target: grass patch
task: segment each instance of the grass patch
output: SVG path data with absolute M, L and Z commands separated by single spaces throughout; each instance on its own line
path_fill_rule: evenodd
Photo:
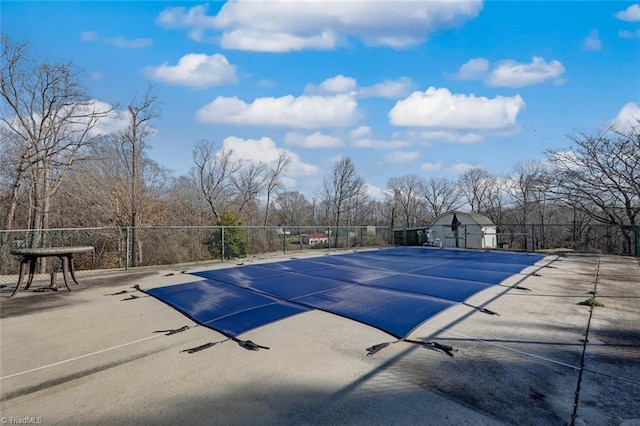
M 602 307 L 606 306 L 602 303 L 596 300 L 595 297 L 592 297 L 590 298 L 578 303 L 580 305 L 594 307 Z

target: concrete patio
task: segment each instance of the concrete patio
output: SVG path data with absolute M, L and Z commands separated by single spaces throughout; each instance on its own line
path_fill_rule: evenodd
M 240 337 L 270 348 L 250 352 L 219 333 L 198 325 L 168 306 L 132 288 L 136 284 L 143 289 L 198 280 L 180 267 L 80 277 L 80 285 L 53 293 L 22 292 L 8 300 L 12 286 L 1 289 L 0 407 L 3 423 L 80 424 L 155 424 L 293 425 L 336 424 L 363 425 L 381 424 L 530 425 L 640 425 L 640 264 L 636 258 L 565 253 L 549 255 L 533 267 L 534 275 L 512 277 L 506 282 L 475 295 L 467 302 L 492 310 L 500 315 L 488 315 L 460 304 L 426 321 L 409 338 L 453 346 L 453 358 L 436 348 L 396 341 L 370 357 L 365 348 L 395 340 L 377 329 L 327 313 L 311 311 L 250 331 Z M 218 344 L 193 354 L 182 351 L 210 342 Z M 601 308 L 578 305 L 591 297 L 593 291 Z M 171 335 L 156 331 L 177 329 L 189 325 L 189 330 Z M 234 267 L 235 263 L 226 263 L 211 267 Z M 47 282 L 35 282 L 34 287 L 45 287 Z

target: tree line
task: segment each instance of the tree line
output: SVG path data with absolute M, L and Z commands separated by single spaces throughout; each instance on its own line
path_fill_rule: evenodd
M 640 116 L 623 128 L 610 126 L 600 130 L 573 134 L 565 148 L 545 150 L 546 160 L 517 163 L 509 173 L 499 176 L 481 168 L 470 169 L 456 179 L 423 177 L 414 173 L 388 179 L 383 200 L 372 198 L 352 159 L 345 157 L 339 160 L 310 199 L 300 192 L 287 190 L 283 183 L 292 159 L 282 153 L 275 162 L 264 163 L 236 160 L 232 151 L 209 140 L 198 141 L 192 151 L 193 166 L 188 174 L 177 177 L 147 156 L 154 122 L 161 117 L 161 103 L 153 86 L 148 86 L 117 113 L 118 106 L 108 106 L 92 98 L 82 83 L 82 75 L 70 62 L 54 62 L 31 57 L 27 42 L 15 42 L 4 34 L 1 41 L 0 120 L 0 227 L 5 230 L 116 226 L 137 228 L 144 225 L 199 225 L 232 224 L 293 227 L 303 225 L 334 226 L 369 225 L 412 227 L 428 225 L 432 219 L 445 212 L 460 209 L 486 215 L 503 230 L 510 228 L 526 230 L 533 223 L 541 229 L 536 241 L 542 247 L 553 235 L 553 224 L 570 224 L 576 239 L 591 225 L 606 225 L 620 230 L 625 252 L 631 253 L 633 244 L 629 229 L 638 224 L 640 205 Z M 46 245 L 46 233 L 33 232 L 32 246 Z

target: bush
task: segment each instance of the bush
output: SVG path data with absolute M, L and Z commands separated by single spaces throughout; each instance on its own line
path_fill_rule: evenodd
M 247 257 L 248 239 L 236 217 L 234 213 L 225 212 L 216 224 L 224 228 L 213 231 L 208 237 L 206 243 L 209 251 L 214 258 L 223 260 Z M 222 247 L 222 240 L 224 240 L 224 247 Z M 224 251 L 224 258 L 222 255 Z

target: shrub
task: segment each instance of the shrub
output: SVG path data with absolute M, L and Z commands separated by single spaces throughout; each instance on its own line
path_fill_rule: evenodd
M 237 221 L 235 214 L 229 212 L 225 212 L 216 224 L 224 228 L 213 231 L 208 237 L 206 243 L 209 251 L 214 258 L 223 260 L 246 257 L 248 245 L 248 239 L 241 226 Z M 222 242 L 224 239 L 224 247 Z M 224 258 L 222 255 L 224 251 Z

